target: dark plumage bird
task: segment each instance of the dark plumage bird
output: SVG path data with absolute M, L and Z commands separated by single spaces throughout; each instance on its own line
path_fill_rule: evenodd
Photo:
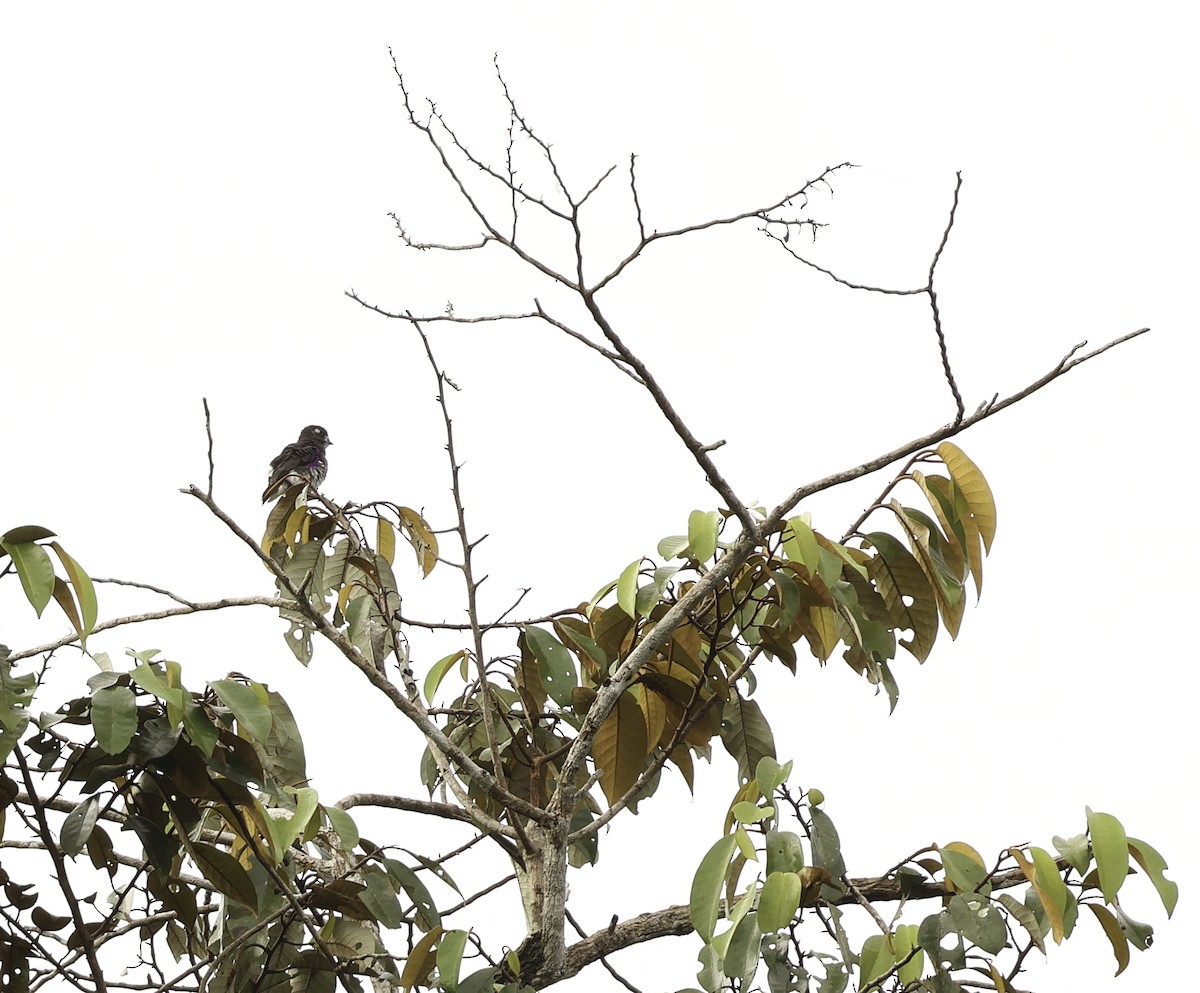
M 297 441 L 288 445 L 272 460 L 269 481 L 263 495 L 263 503 L 279 498 L 290 486 L 305 483 L 316 489 L 324 480 L 328 470 L 326 448 L 332 444 L 325 429 L 317 425 L 309 425 L 302 430 Z

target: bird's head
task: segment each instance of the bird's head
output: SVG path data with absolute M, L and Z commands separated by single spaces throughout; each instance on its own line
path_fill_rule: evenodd
M 302 430 L 300 437 L 300 442 L 310 442 L 325 446 L 333 445 L 325 428 L 318 425 L 309 425 Z

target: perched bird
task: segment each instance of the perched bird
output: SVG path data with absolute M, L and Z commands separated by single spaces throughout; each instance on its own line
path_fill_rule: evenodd
M 316 489 L 324 480 L 328 470 L 326 448 L 332 444 L 325 429 L 317 425 L 309 425 L 302 430 L 297 441 L 286 446 L 271 462 L 271 470 L 268 483 L 262 498 L 264 503 L 279 497 L 291 486 L 304 482 Z

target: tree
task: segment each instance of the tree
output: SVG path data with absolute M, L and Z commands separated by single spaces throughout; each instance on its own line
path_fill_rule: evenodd
M 775 755 L 771 706 L 755 697 L 756 672 L 838 657 L 896 704 L 900 690 L 891 664 L 901 650 L 923 662 L 941 630 L 955 637 L 996 533 L 996 507 L 982 470 L 951 439 L 1145 328 L 1087 352 L 1077 345 L 1033 384 L 968 411 L 956 381 L 934 281 L 954 227 L 962 176 L 921 287 L 864 286 L 813 263 L 799 245 L 824 225 L 808 214 L 809 195 L 836 182 L 849 163 L 828 169 L 767 205 L 662 231 L 646 223 L 633 158 L 580 188 L 565 179 L 555 149 L 525 119 L 500 78 L 510 118 L 503 166 L 475 153 L 433 106 L 421 112 L 397 70 L 409 124 L 421 134 L 481 229 L 479 240 L 459 245 L 419 240 L 396 218 L 400 238 L 419 252 L 504 251 L 544 277 L 555 302 L 512 314 L 391 311 L 352 292 L 350 298 L 408 326 L 422 341 L 441 404 L 456 517 L 446 527 L 388 499 L 340 505 L 296 485 L 272 507 L 261 541 L 228 516 L 213 497 L 215 467 L 210 446 L 208 485 L 187 488 L 273 575 L 277 594 L 191 603 L 99 623 L 95 583 L 46 528 L 22 525 L 4 533 L 5 569 L 40 615 L 53 597 L 72 624 L 72 635 L 0 658 L 7 801 L 5 848 L 43 852 L 67 914 L 55 915 L 23 874 L 7 873 L 3 914 L 5 967 L 19 989 L 63 980 L 81 989 L 105 988 L 123 945 L 146 979 L 121 984 L 146 989 L 358 989 L 367 977 L 379 988 L 544 989 L 624 948 L 671 934 L 698 934 L 702 987 L 748 989 L 757 977 L 773 990 L 1013 988 L 1029 951 L 1071 935 L 1083 904 L 1109 939 L 1121 971 L 1151 931 L 1123 911 L 1118 897 L 1133 866 L 1147 877 L 1170 913 L 1177 897 L 1162 856 L 1108 813 L 1090 812 L 1079 833 L 990 855 L 957 841 L 903 854 L 878 878 L 850 874 L 821 791 L 792 782 L 793 763 Z M 858 292 L 924 297 L 953 415 L 946 424 L 851 468 L 796 487 L 768 509 L 749 505 L 722 474 L 713 454 L 722 444 L 697 438 L 655 374 L 620 333 L 605 298 L 651 247 L 716 229 L 756 227 L 783 253 Z M 477 536 L 469 529 L 448 393 L 455 387 L 438 362 L 429 329 L 471 322 L 538 322 L 586 346 L 644 390 L 710 485 L 716 505 L 691 512 L 685 533 L 666 537 L 591 597 L 563 590 L 564 608 L 542 617 L 487 619 L 478 607 Z M 306 664 L 318 635 L 426 738 L 421 772 L 430 797 L 359 794 L 324 803 L 307 781 L 300 731 L 280 692 L 241 673 L 192 691 L 181 663 L 137 651 L 126 668 L 101 655 L 87 691 L 34 721 L 30 717 L 54 653 L 97 632 L 138 621 L 255 604 L 279 610 L 293 654 Z M 693 762 L 718 743 L 738 761 L 725 828 L 698 867 L 688 905 L 658 906 L 590 935 L 567 938 L 569 872 L 599 859 L 602 829 L 625 826 L 667 775 L 706 787 Z M 361 838 L 351 809 L 384 806 L 471 826 L 472 840 L 499 848 L 497 877 L 470 896 L 460 891 L 452 859 Z M 398 535 L 411 547 L 425 576 L 439 564 L 462 573 L 466 622 L 435 623 L 406 615 L 395 574 Z M 801 507 L 810 496 L 898 464 L 872 505 L 833 539 Z M 635 236 L 611 266 L 592 260 L 593 198 L 622 183 Z M 483 891 L 515 885 L 525 912 L 526 937 L 518 949 L 500 949 L 468 909 Z M 410 656 L 408 634 L 426 627 L 456 631 L 462 644 L 440 660 Z M 76 881 L 84 853 L 112 892 L 106 911 Z M 456 907 L 432 897 L 437 885 L 461 892 Z M 520 179 L 527 162 L 543 171 L 537 186 Z

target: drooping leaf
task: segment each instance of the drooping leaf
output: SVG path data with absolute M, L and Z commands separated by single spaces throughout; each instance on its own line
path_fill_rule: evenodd
M 27 728 L 30 718 L 28 708 L 32 701 L 37 679 L 33 673 L 14 675 L 14 664 L 8 657 L 8 650 L 0 645 L 0 763 L 7 758 Z
M 410 867 L 396 859 L 386 858 L 383 863 L 389 875 L 404 891 L 416 906 L 419 926 L 424 929 L 430 930 L 440 927 L 440 914 L 434 901 L 426 886 Z
M 630 563 L 622 572 L 617 582 L 617 597 L 619 607 L 631 618 L 637 618 L 637 608 L 636 604 L 639 572 L 642 560 L 640 558 Z
M 811 807 L 809 811 L 812 825 L 812 852 L 814 864 L 818 867 L 826 869 L 835 880 L 840 879 L 846 872 L 845 864 L 840 849 L 840 838 L 832 821 L 822 808 Z
M 690 919 L 700 937 L 706 942 L 711 941 L 718 916 L 718 912 L 724 880 L 736 843 L 734 835 L 726 835 L 712 845 L 701 861 L 692 883 L 689 905 Z
M 52 562 L 45 548 L 31 541 L 20 542 L 11 540 L 0 540 L 0 545 L 11 557 L 27 599 L 39 618 L 53 595 L 55 577 Z
M 764 757 L 775 758 L 775 745 L 772 731 L 758 703 L 752 699 L 745 699 L 734 689 L 722 710 L 721 739 L 727 751 L 737 761 L 739 776 L 743 781 L 750 781 L 759 762 Z
M 820 561 L 820 549 L 814 532 L 805 516 L 798 516 L 788 519 L 783 534 L 783 549 L 789 560 L 802 564 L 811 577 L 818 573 Z
M 769 872 L 760 895 L 758 913 L 759 926 L 766 932 L 778 930 L 790 924 L 799 908 L 801 897 L 801 880 L 795 871 L 776 871 Z
M 391 564 L 395 564 L 395 531 L 390 522 L 381 516 L 377 520 L 376 552 Z
M 81 639 L 85 639 L 95 626 L 98 614 L 98 605 L 94 586 L 90 577 L 57 541 L 51 541 L 51 545 L 60 559 L 71 585 L 75 592 L 75 597 L 79 605 L 82 628 L 80 632 Z
M 634 786 L 644 766 L 650 747 L 647 741 L 647 730 L 641 707 L 630 693 L 623 693 L 598 729 L 593 742 L 593 755 L 596 765 L 601 771 L 599 783 L 610 805 L 614 803 Z
M 717 511 L 693 510 L 689 516 L 688 533 L 688 542 L 692 557 L 703 564 L 715 556 L 722 517 Z
M 359 842 L 360 838 L 357 826 L 353 818 L 347 811 L 335 806 L 323 806 L 322 809 L 329 821 L 330 825 L 338 836 L 344 848 L 348 851 L 354 848 Z
M 226 852 L 211 845 L 201 842 L 192 842 L 190 853 L 206 880 L 211 883 L 217 891 L 234 900 L 252 912 L 258 912 L 258 898 L 256 889 L 250 877 L 238 861 Z
M 924 572 L 917 561 L 898 539 L 885 532 L 873 532 L 865 537 L 868 542 L 879 553 L 868 563 L 868 568 L 895 624 L 899 627 L 912 630 L 913 636 L 900 644 L 922 663 L 928 656 L 938 633 L 938 610 L 932 589 Z
M 402 530 L 415 552 L 423 577 L 427 577 L 437 563 L 439 551 L 437 537 L 428 523 L 417 511 L 407 507 L 399 507 L 399 522 Z
M 431 930 L 420 939 L 409 954 L 399 978 L 399 985 L 405 990 L 413 990 L 419 985 L 424 986 L 436 964 L 436 956 L 437 944 L 441 937 L 443 930 L 440 925 Z
M 1144 841 L 1130 837 L 1128 841 L 1130 853 L 1151 879 L 1162 901 L 1168 917 L 1172 916 L 1178 897 L 1178 884 L 1165 878 L 1164 871 L 1169 866 L 1156 849 Z
M 1014 898 L 1011 894 L 1001 893 L 996 898 L 1017 920 L 1030 936 L 1034 946 L 1045 955 L 1045 949 L 1042 930 L 1038 923 L 1037 918 L 1027 906 Z
M 1119 976 L 1130 963 L 1129 942 L 1117 919 L 1108 908 L 1089 902 L 1085 904 L 1092 912 L 1100 924 L 1111 946 L 1118 965 L 1115 976 Z
M 444 933 L 437 949 L 436 960 L 440 985 L 449 993 L 457 993 L 459 986 L 458 979 L 464 952 L 469 933 L 463 930 L 451 930 Z
M 997 517 L 994 499 L 986 480 L 976 465 L 955 445 L 947 441 L 940 444 L 936 450 L 967 502 L 984 543 L 985 550 L 989 551 L 995 534 Z

